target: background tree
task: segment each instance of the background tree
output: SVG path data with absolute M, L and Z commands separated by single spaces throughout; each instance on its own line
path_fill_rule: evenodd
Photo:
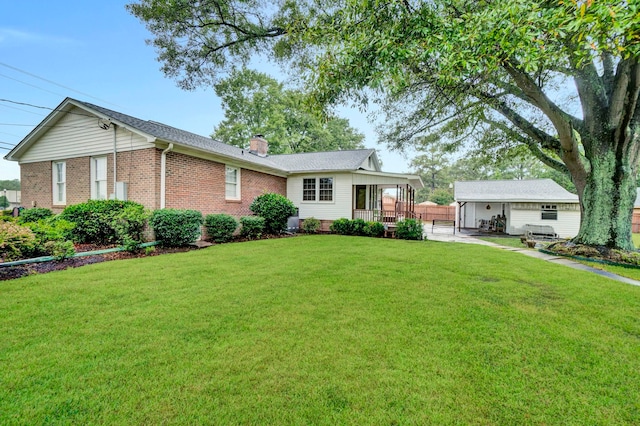
M 4 189 L 11 190 L 21 190 L 20 181 L 21 180 L 15 179 L 11 180 L 0 180 L 0 191 Z
M 147 24 L 166 74 L 177 79 L 182 87 L 191 88 L 210 80 L 235 61 L 247 61 L 252 53 L 270 51 L 274 58 L 293 58 L 291 63 L 307 71 L 314 98 L 320 105 L 332 105 L 349 99 L 366 103 L 373 95 L 384 101 L 390 124 L 386 140 L 393 147 L 401 147 L 429 134 L 461 145 L 473 141 L 492 149 L 501 144 L 526 146 L 534 156 L 557 171 L 570 175 L 578 193 L 582 212 L 578 243 L 632 249 L 631 222 L 640 147 L 640 114 L 637 101 L 640 91 L 640 27 L 638 23 L 638 3 L 624 0 L 608 2 L 557 0 L 505 0 L 472 2 L 456 0 L 364 2 L 356 0 L 282 2 L 278 8 L 266 3 L 241 1 L 187 3 L 168 0 L 145 0 L 128 8 Z
M 10 204 L 6 196 L 2 195 L 0 195 L 0 209 L 6 209 Z
M 279 82 L 266 74 L 244 68 L 233 72 L 226 78 L 221 80 L 214 86 L 216 94 L 221 98 L 226 118 L 215 128 L 212 137 L 239 147 L 246 147 L 252 135 L 261 134 L 269 141 L 269 152 L 274 154 L 354 149 L 363 148 L 364 135 L 352 128 L 347 119 L 332 117 L 324 120 L 318 115 L 309 110 L 304 101 L 305 97 L 300 91 L 286 89 Z

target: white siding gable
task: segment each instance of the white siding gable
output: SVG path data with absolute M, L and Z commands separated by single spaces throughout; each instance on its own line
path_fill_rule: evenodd
M 70 113 L 65 115 L 21 156 L 20 162 L 24 163 L 98 155 L 105 155 L 113 152 L 114 138 L 114 123 L 106 130 L 99 127 L 98 117 L 93 117 L 84 110 L 74 108 Z M 143 137 L 120 127 L 116 126 L 116 140 L 117 152 L 149 148 L 155 146 Z

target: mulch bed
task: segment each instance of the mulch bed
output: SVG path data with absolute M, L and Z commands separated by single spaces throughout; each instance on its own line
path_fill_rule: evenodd
M 148 252 L 143 249 L 136 253 L 131 253 L 124 251 L 103 254 L 75 257 L 58 261 L 52 261 L 35 263 L 8 267 L 0 267 L 0 281 L 18 278 L 29 275 L 46 273 L 59 270 L 64 270 L 70 268 L 74 268 L 96 263 L 115 260 L 136 258 L 197 250 L 198 247 L 191 245 L 184 247 L 166 247 L 154 246 L 154 249 Z M 90 244 L 75 244 L 76 253 L 95 251 L 116 247 L 115 245 L 105 246 Z M 263 237 L 263 239 L 283 238 L 294 236 L 294 234 L 282 234 L 280 235 L 268 235 Z M 243 242 L 249 240 L 239 237 L 231 242 Z
M 636 251 L 625 251 L 616 249 L 612 249 L 605 246 L 593 246 L 578 244 L 568 241 L 562 241 L 553 243 L 546 247 L 544 250 L 560 255 L 579 258 L 583 258 L 591 260 L 636 267 L 640 264 L 640 252 Z

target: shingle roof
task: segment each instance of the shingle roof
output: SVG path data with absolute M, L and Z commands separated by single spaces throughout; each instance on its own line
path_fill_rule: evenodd
M 550 179 L 536 179 L 532 180 L 496 180 L 474 181 L 461 181 L 455 182 L 454 197 L 459 202 L 467 201 L 488 202 L 578 202 L 578 196 L 569 192 L 554 181 Z
M 287 172 L 299 172 L 333 170 L 357 170 L 360 166 L 375 150 L 369 149 L 278 155 L 273 155 L 262 157 L 252 154 L 247 150 L 220 142 L 213 139 L 182 130 L 154 121 L 146 121 L 83 101 L 73 100 L 75 102 L 140 131 L 164 141 L 175 143 L 222 155 L 242 161 L 268 167 Z
M 290 172 L 300 172 L 330 170 L 357 170 L 369 156 L 376 151 L 373 149 L 363 149 L 359 150 L 353 150 L 322 152 L 276 155 L 268 157 L 284 169 Z
M 175 143 L 186 146 L 191 147 L 243 161 L 280 170 L 283 170 L 279 165 L 271 161 L 271 157 L 262 157 L 251 154 L 247 150 L 220 142 L 208 137 L 202 136 L 154 121 L 146 121 L 99 106 L 90 103 L 74 100 L 74 101 L 133 128 L 164 141 Z

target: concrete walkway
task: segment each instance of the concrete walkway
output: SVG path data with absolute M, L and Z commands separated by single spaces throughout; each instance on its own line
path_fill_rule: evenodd
M 426 239 L 433 241 L 461 243 L 486 245 L 506 250 L 516 252 L 532 257 L 569 267 L 575 269 L 594 273 L 617 281 L 636 286 L 640 286 L 640 281 L 635 280 L 605 271 L 574 261 L 567 257 L 551 255 L 533 249 L 509 247 L 486 241 L 476 238 L 466 233 L 460 233 L 456 231 L 455 236 L 450 228 L 438 229 L 437 228 L 432 231 L 431 226 L 424 225 Z

